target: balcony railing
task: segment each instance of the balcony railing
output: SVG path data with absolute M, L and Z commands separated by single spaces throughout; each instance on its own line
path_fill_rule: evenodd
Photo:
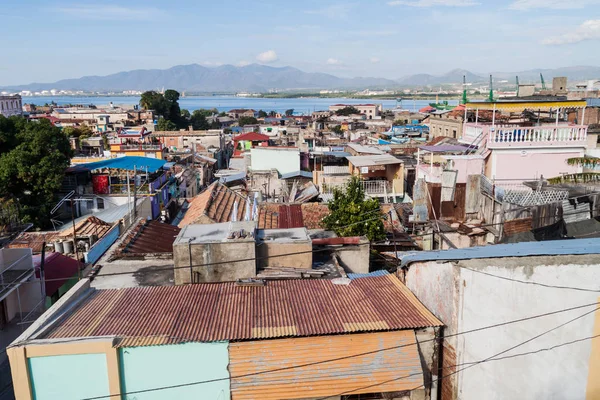
M 503 125 L 496 125 L 493 129 L 491 125 L 485 125 L 465 124 L 462 141 L 472 143 L 479 135 L 483 134 L 487 136 L 486 146 L 491 149 L 504 148 L 543 147 L 585 147 L 587 142 L 587 126 L 581 125 L 546 125 L 526 127 L 525 126 Z
M 151 194 L 157 192 L 167 181 L 167 174 L 163 174 L 153 181 L 149 183 L 145 183 L 137 186 L 137 194 Z M 128 183 L 116 184 L 111 184 L 109 187 L 109 194 L 118 195 L 124 195 L 128 194 L 133 195 L 134 191 L 134 184 L 132 179 L 128 186 Z M 101 194 L 100 192 L 95 194 Z
M 370 196 L 389 196 L 393 195 L 392 183 L 387 181 L 381 180 L 375 181 L 360 181 L 361 184 L 365 193 Z M 325 194 L 332 194 L 335 189 L 344 190 L 347 184 L 348 183 L 344 183 L 328 184 L 324 183 L 322 186 L 322 192 Z

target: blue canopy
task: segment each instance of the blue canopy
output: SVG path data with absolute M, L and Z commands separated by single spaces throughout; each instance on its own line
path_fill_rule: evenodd
M 151 173 L 155 172 L 162 168 L 166 163 L 166 161 L 147 157 L 135 156 L 125 156 L 123 157 L 114 158 L 78 165 L 81 167 L 90 170 L 105 168 L 114 169 L 134 170 L 134 166 L 139 171 L 141 170 L 150 172 Z

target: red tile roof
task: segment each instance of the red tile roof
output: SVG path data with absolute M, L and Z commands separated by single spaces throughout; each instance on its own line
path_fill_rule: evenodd
M 244 196 L 230 189 L 217 181 L 212 184 L 204 191 L 198 195 L 192 200 L 186 213 L 178 226 L 182 228 L 187 225 L 197 223 L 219 223 L 231 221 L 231 216 L 234 205 L 237 200 L 238 206 L 237 221 L 243 220 L 245 212 L 247 198 Z M 203 216 L 210 221 L 200 222 Z
M 45 337 L 52 338 L 115 336 L 122 338 L 121 346 L 139 346 L 164 343 L 201 342 L 307 336 L 372 331 L 401 330 L 443 325 L 440 321 L 422 305 L 410 290 L 393 275 L 355 279 L 349 285 L 338 285 L 329 280 L 294 280 L 269 282 L 262 286 L 243 286 L 232 283 L 224 283 L 98 290 L 70 314 L 57 324 Z
M 248 132 L 235 137 L 233 139 L 234 142 L 243 141 L 267 141 L 270 139 L 269 136 L 255 132 Z
M 75 225 L 77 237 L 84 236 L 96 235 L 98 240 L 101 238 L 112 228 L 113 224 L 108 223 L 94 216 L 90 216 Z M 59 237 L 64 238 L 73 238 L 73 229 L 72 227 L 59 233 Z

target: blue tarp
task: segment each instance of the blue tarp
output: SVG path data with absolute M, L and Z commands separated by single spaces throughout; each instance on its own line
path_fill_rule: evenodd
M 347 274 L 348 278 L 352 280 L 356 279 L 373 277 L 377 277 L 389 275 L 389 272 L 386 270 L 378 270 L 373 272 L 367 273 L 349 273 Z
M 155 172 L 162 168 L 166 163 L 166 161 L 152 158 L 137 156 L 126 156 L 124 157 L 113 158 L 109 159 L 85 164 L 80 164 L 79 167 L 91 170 L 104 168 L 129 170 L 133 171 L 135 167 L 138 171 L 140 170 L 147 171 L 151 173 Z

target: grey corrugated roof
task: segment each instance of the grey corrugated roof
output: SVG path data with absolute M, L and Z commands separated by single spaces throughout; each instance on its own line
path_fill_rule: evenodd
M 292 172 L 285 174 L 281 174 L 281 179 L 287 179 L 297 177 L 311 178 L 312 180 L 313 176 L 312 172 L 304 171 L 294 171 L 296 172 Z
M 532 242 L 524 242 L 508 244 L 501 244 L 460 249 L 416 252 L 402 257 L 401 262 L 401 268 L 415 262 L 463 260 L 491 258 L 537 256 L 567 255 L 600 254 L 600 238 L 594 238 L 592 239 L 581 239 L 550 241 Z
M 368 166 L 383 165 L 402 164 L 402 161 L 398 159 L 391 155 L 386 154 L 384 155 L 380 155 L 358 156 L 346 157 L 350 163 L 356 167 Z

